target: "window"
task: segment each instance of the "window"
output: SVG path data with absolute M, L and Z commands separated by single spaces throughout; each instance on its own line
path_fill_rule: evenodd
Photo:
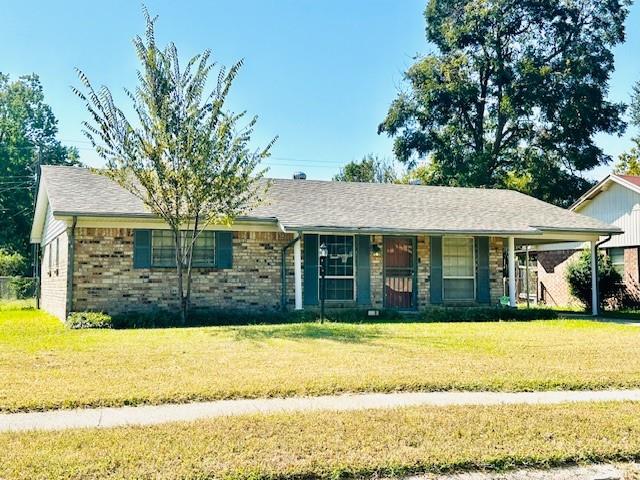
M 175 267 L 175 257 L 176 253 L 175 248 L 175 242 L 172 231 L 168 230 L 152 230 L 152 266 L 157 267 Z
M 169 230 L 152 230 L 152 267 L 175 267 L 175 242 L 173 232 Z M 192 267 L 215 267 L 215 232 L 211 231 L 203 231 L 197 237 L 194 245 Z M 183 231 L 181 234 L 183 242 L 190 241 L 191 236 L 191 232 Z
M 443 237 L 443 277 L 444 299 L 456 301 L 467 301 L 475 299 L 475 269 L 474 246 L 474 239 L 466 237 Z
M 354 236 L 328 235 L 321 235 L 319 238 L 319 246 L 324 243 L 327 247 L 328 253 L 325 276 L 326 280 L 326 300 L 334 300 L 339 301 L 354 300 L 355 296 L 354 240 Z
M 611 248 L 608 253 L 611 260 L 612 265 L 613 269 L 617 271 L 621 276 L 624 280 L 624 248 Z

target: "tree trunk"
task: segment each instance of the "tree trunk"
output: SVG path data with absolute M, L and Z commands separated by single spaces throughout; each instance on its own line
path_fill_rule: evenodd
M 195 220 L 194 227 L 192 231 L 189 247 L 187 258 L 187 276 L 186 283 L 187 283 L 184 309 L 185 313 L 185 321 L 188 317 L 191 304 L 190 303 L 191 294 L 192 278 L 192 270 L 193 252 L 195 245 L 196 238 L 198 234 L 199 215 L 196 215 Z
M 185 325 L 187 318 L 188 311 L 187 313 L 183 284 L 183 273 L 182 250 L 182 245 L 180 232 L 178 228 L 177 230 L 174 230 L 174 234 L 176 250 L 176 265 L 178 281 L 178 296 L 180 300 L 180 325 Z

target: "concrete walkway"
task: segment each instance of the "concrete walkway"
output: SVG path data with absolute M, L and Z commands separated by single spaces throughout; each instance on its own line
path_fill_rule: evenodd
M 561 391 L 508 393 L 504 392 L 425 392 L 349 394 L 332 396 L 229 400 L 150 406 L 107 408 L 94 408 L 6 414 L 0 414 L 0 431 L 49 430 L 90 427 L 100 428 L 131 425 L 148 425 L 179 421 L 192 421 L 198 419 L 259 413 L 289 412 L 322 410 L 341 411 L 419 406 L 526 404 L 553 404 L 571 402 L 640 400 L 640 390 L 614 390 L 610 391 Z

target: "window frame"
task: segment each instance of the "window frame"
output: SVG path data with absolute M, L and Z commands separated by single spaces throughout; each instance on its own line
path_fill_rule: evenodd
M 320 247 L 322 244 L 322 237 L 334 236 L 335 237 L 352 237 L 352 246 L 353 252 L 352 256 L 353 260 L 353 273 L 349 276 L 329 275 L 325 275 L 325 280 L 332 280 L 336 279 L 341 280 L 352 280 L 353 284 L 353 296 L 349 299 L 325 299 L 326 302 L 334 303 L 347 302 L 354 302 L 357 298 L 357 286 L 356 243 L 355 234 L 341 234 L 323 233 L 318 235 L 318 250 L 317 254 L 318 258 L 318 300 L 321 301 L 322 278 L 320 272 L 321 265 L 320 252 Z
M 443 302 L 474 302 L 477 298 L 477 275 L 476 252 L 476 239 L 472 236 L 442 236 L 442 296 Z M 460 238 L 471 239 L 471 246 L 472 256 L 471 254 L 473 275 L 471 276 L 447 275 L 445 273 L 445 261 L 446 243 L 447 239 L 458 239 Z M 457 299 L 448 299 L 446 295 L 446 287 L 445 289 L 446 280 L 469 280 L 473 279 L 473 292 L 472 297 Z
M 177 264 L 173 263 L 171 265 L 159 264 L 154 263 L 154 250 L 159 247 L 154 247 L 154 238 L 157 232 L 172 232 L 171 230 L 163 229 L 151 229 L 150 248 L 150 268 L 155 269 L 175 269 Z M 211 265 L 194 265 L 192 262 L 192 268 L 197 269 L 217 269 L 217 247 L 216 230 L 202 230 L 198 235 L 198 237 L 204 233 L 209 232 L 213 239 L 212 260 Z M 180 232 L 184 239 L 190 231 L 188 230 L 181 230 Z M 172 250 L 175 256 L 175 246 L 172 246 Z M 172 263 L 176 259 L 172 258 Z M 194 243 L 194 249 L 196 247 Z

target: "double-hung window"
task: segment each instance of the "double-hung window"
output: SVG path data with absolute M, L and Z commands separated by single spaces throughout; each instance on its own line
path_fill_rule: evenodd
M 169 230 L 153 230 L 151 246 L 152 248 L 152 267 L 176 267 L 176 258 L 175 241 L 173 232 Z M 211 231 L 201 231 L 196 240 L 193 249 L 193 254 L 192 267 L 215 267 L 215 232 Z M 182 245 L 191 241 L 192 232 L 182 231 L 181 236 Z
M 321 235 L 319 238 L 319 245 L 325 244 L 328 251 L 325 276 L 326 280 L 326 300 L 346 301 L 355 299 L 355 275 L 354 252 L 354 237 L 341 235 Z
M 624 266 L 624 248 L 610 248 L 608 253 L 610 258 L 613 269 L 617 271 L 621 276 L 624 280 L 624 275 L 625 271 Z
M 475 298 L 475 266 L 474 239 L 471 237 L 443 237 L 443 279 L 444 299 L 451 301 L 473 301 Z

